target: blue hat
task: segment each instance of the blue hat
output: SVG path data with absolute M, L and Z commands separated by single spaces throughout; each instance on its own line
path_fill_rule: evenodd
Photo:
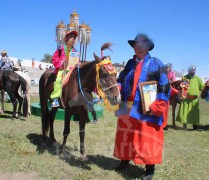
M 135 43 L 140 42 L 144 43 L 143 44 L 148 46 L 149 47 L 149 51 L 150 51 L 154 48 L 154 44 L 152 40 L 150 40 L 146 34 L 139 34 L 141 33 L 137 34 L 137 35 L 134 40 L 128 40 L 128 42 L 131 46 L 132 47 L 134 48 Z

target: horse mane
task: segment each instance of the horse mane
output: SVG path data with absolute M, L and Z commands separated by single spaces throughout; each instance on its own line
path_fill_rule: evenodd
M 101 46 L 101 51 L 108 49 L 112 51 L 113 50 L 109 47 L 113 45 L 113 43 L 108 42 L 104 44 Z
M 104 44 L 101 46 L 101 58 L 103 58 L 104 57 L 103 52 L 104 50 L 109 49 L 112 53 L 112 49 L 109 47 L 113 45 L 113 43 L 108 42 Z
M 95 61 L 86 62 L 79 65 L 80 70 L 84 70 L 88 69 L 95 68 L 96 61 L 94 60 Z

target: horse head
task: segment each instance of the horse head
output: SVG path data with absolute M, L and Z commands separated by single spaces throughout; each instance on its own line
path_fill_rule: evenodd
M 99 95 L 103 98 L 107 98 L 109 102 L 113 105 L 119 104 L 121 100 L 121 97 L 117 82 L 116 77 L 116 71 L 109 57 L 107 57 L 99 58 L 94 52 L 94 56 L 96 63 L 96 76 L 97 90 Z
M 175 88 L 178 92 L 175 96 L 171 97 L 171 102 L 169 103 L 174 104 L 176 104 L 172 101 L 174 101 L 178 103 L 182 103 L 180 102 L 184 100 L 186 96 L 185 97 L 185 92 L 186 88 L 185 90 L 186 87 L 182 80 L 176 80 L 178 81 L 173 81 L 169 84 L 171 84 L 171 87 Z
M 187 80 L 182 81 L 179 85 L 179 98 L 180 102 L 184 100 L 187 96 L 187 93 L 189 89 L 189 81 Z
M 202 91 L 201 92 L 201 97 L 202 99 L 206 99 L 208 95 L 209 87 L 209 80 L 207 80 L 204 85 L 204 87 Z

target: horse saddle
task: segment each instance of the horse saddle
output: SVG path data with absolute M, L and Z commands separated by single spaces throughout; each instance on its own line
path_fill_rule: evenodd
M 62 76 L 62 87 L 65 87 L 69 80 L 73 71 L 75 68 L 76 67 L 71 67 L 69 68 L 65 71 L 64 72 Z

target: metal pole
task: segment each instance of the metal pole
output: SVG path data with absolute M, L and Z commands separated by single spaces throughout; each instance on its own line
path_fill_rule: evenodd
M 86 45 L 85 50 L 85 57 L 84 62 L 86 62 L 86 58 L 87 48 L 87 42 L 86 44 L 85 47 Z
M 82 62 L 81 56 L 82 52 L 82 41 L 80 41 L 80 49 L 79 60 Z
M 84 57 L 85 45 L 83 45 L 82 56 L 82 64 L 84 61 Z

